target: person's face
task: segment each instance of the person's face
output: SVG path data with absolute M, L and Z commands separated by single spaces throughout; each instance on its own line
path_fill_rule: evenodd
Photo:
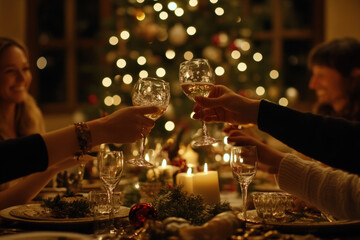
M 32 78 L 29 65 L 28 60 L 23 50 L 16 46 L 12 46 L 5 49 L 5 50 L 0 57 L 0 100 L 10 103 L 18 103 L 23 102 L 26 98 L 27 92 L 29 88 Z
M 312 69 L 312 75 L 309 84 L 309 88 L 315 91 L 317 98 L 319 103 L 324 104 L 335 105 L 339 100 L 343 100 L 347 95 L 345 90 L 344 81 L 341 76 L 339 72 L 331 68 L 324 66 L 314 65 Z

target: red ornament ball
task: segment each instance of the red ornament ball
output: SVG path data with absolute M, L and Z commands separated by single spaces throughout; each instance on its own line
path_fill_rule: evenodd
M 129 216 L 130 224 L 132 224 L 135 228 L 139 228 L 143 226 L 145 221 L 148 219 L 153 219 L 157 217 L 157 213 L 155 208 L 150 204 L 146 203 L 139 203 L 130 208 Z
M 94 94 L 90 94 L 88 97 L 88 103 L 92 105 L 96 105 L 98 103 L 98 99 L 96 95 Z

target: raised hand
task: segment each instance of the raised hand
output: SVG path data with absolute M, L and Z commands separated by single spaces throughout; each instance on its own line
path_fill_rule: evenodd
M 100 128 L 95 131 L 92 131 L 92 134 L 97 134 L 97 136 L 93 136 L 93 139 L 95 139 L 101 143 L 107 142 L 116 143 L 127 143 L 134 142 L 140 139 L 145 136 L 147 136 L 155 124 L 155 121 L 148 118 L 144 115 L 158 112 L 158 107 L 149 107 L 135 106 L 123 108 L 103 118 L 97 119 L 93 121 L 99 121 L 100 124 L 95 125 Z
M 237 94 L 230 89 L 222 85 L 215 85 L 211 91 L 208 98 L 197 96 L 195 98 L 196 104 L 194 108 L 194 118 L 203 120 L 207 122 L 226 122 L 236 124 L 243 124 L 252 123 L 256 124 L 257 120 L 259 104 L 260 100 L 254 100 L 247 98 L 241 96 Z

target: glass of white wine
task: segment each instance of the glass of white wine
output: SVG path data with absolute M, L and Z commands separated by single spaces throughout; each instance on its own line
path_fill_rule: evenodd
M 134 106 L 156 106 L 158 109 L 158 111 L 154 113 L 146 115 L 150 119 L 156 120 L 164 114 L 170 102 L 170 87 L 169 83 L 161 79 L 149 77 L 145 78 L 140 78 L 135 84 L 132 91 L 132 102 Z M 131 165 L 132 164 L 139 166 L 153 167 L 153 164 L 145 160 L 145 145 L 146 137 L 144 136 L 140 144 L 140 154 L 135 158 L 128 161 Z
M 207 59 L 193 59 L 181 63 L 179 71 L 179 80 L 183 91 L 188 98 L 195 102 L 195 96 L 201 96 L 208 97 L 212 88 L 215 84 L 215 77 L 212 69 Z M 196 140 L 193 145 L 197 147 L 211 145 L 219 141 L 209 136 L 207 129 L 206 123 L 202 120 L 202 132 L 203 134 L 201 138 Z
M 256 173 L 257 167 L 258 158 L 257 151 L 257 146 L 235 146 L 231 148 L 230 168 L 231 167 L 233 175 L 236 180 L 240 185 L 241 190 L 242 194 L 242 198 L 243 206 L 242 211 L 244 221 L 246 222 L 247 200 L 247 190 L 249 185 L 252 181 Z

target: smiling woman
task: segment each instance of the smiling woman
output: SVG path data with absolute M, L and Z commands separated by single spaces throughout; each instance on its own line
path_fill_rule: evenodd
M 10 39 L 4 38 L 0 38 L 0 113 L 1 117 L 0 124 L 0 140 L 28 135 L 32 133 L 44 133 L 44 125 L 42 115 L 33 98 L 27 93 L 32 80 L 32 73 L 31 75 L 26 49 L 18 43 Z
M 0 37 L 0 141 L 17 138 L 37 133 L 42 134 L 46 133 L 42 114 L 34 99 L 28 92 L 32 79 L 32 75 L 30 71 L 30 65 L 26 48 L 12 39 Z M 72 158 L 68 158 L 58 164 L 48 168 L 46 171 L 34 174 L 0 185 L 0 209 L 16 204 L 22 204 L 27 202 L 34 198 L 43 187 L 60 171 L 79 164 Z M 2 158 L 0 161 L 11 161 L 11 159 Z

